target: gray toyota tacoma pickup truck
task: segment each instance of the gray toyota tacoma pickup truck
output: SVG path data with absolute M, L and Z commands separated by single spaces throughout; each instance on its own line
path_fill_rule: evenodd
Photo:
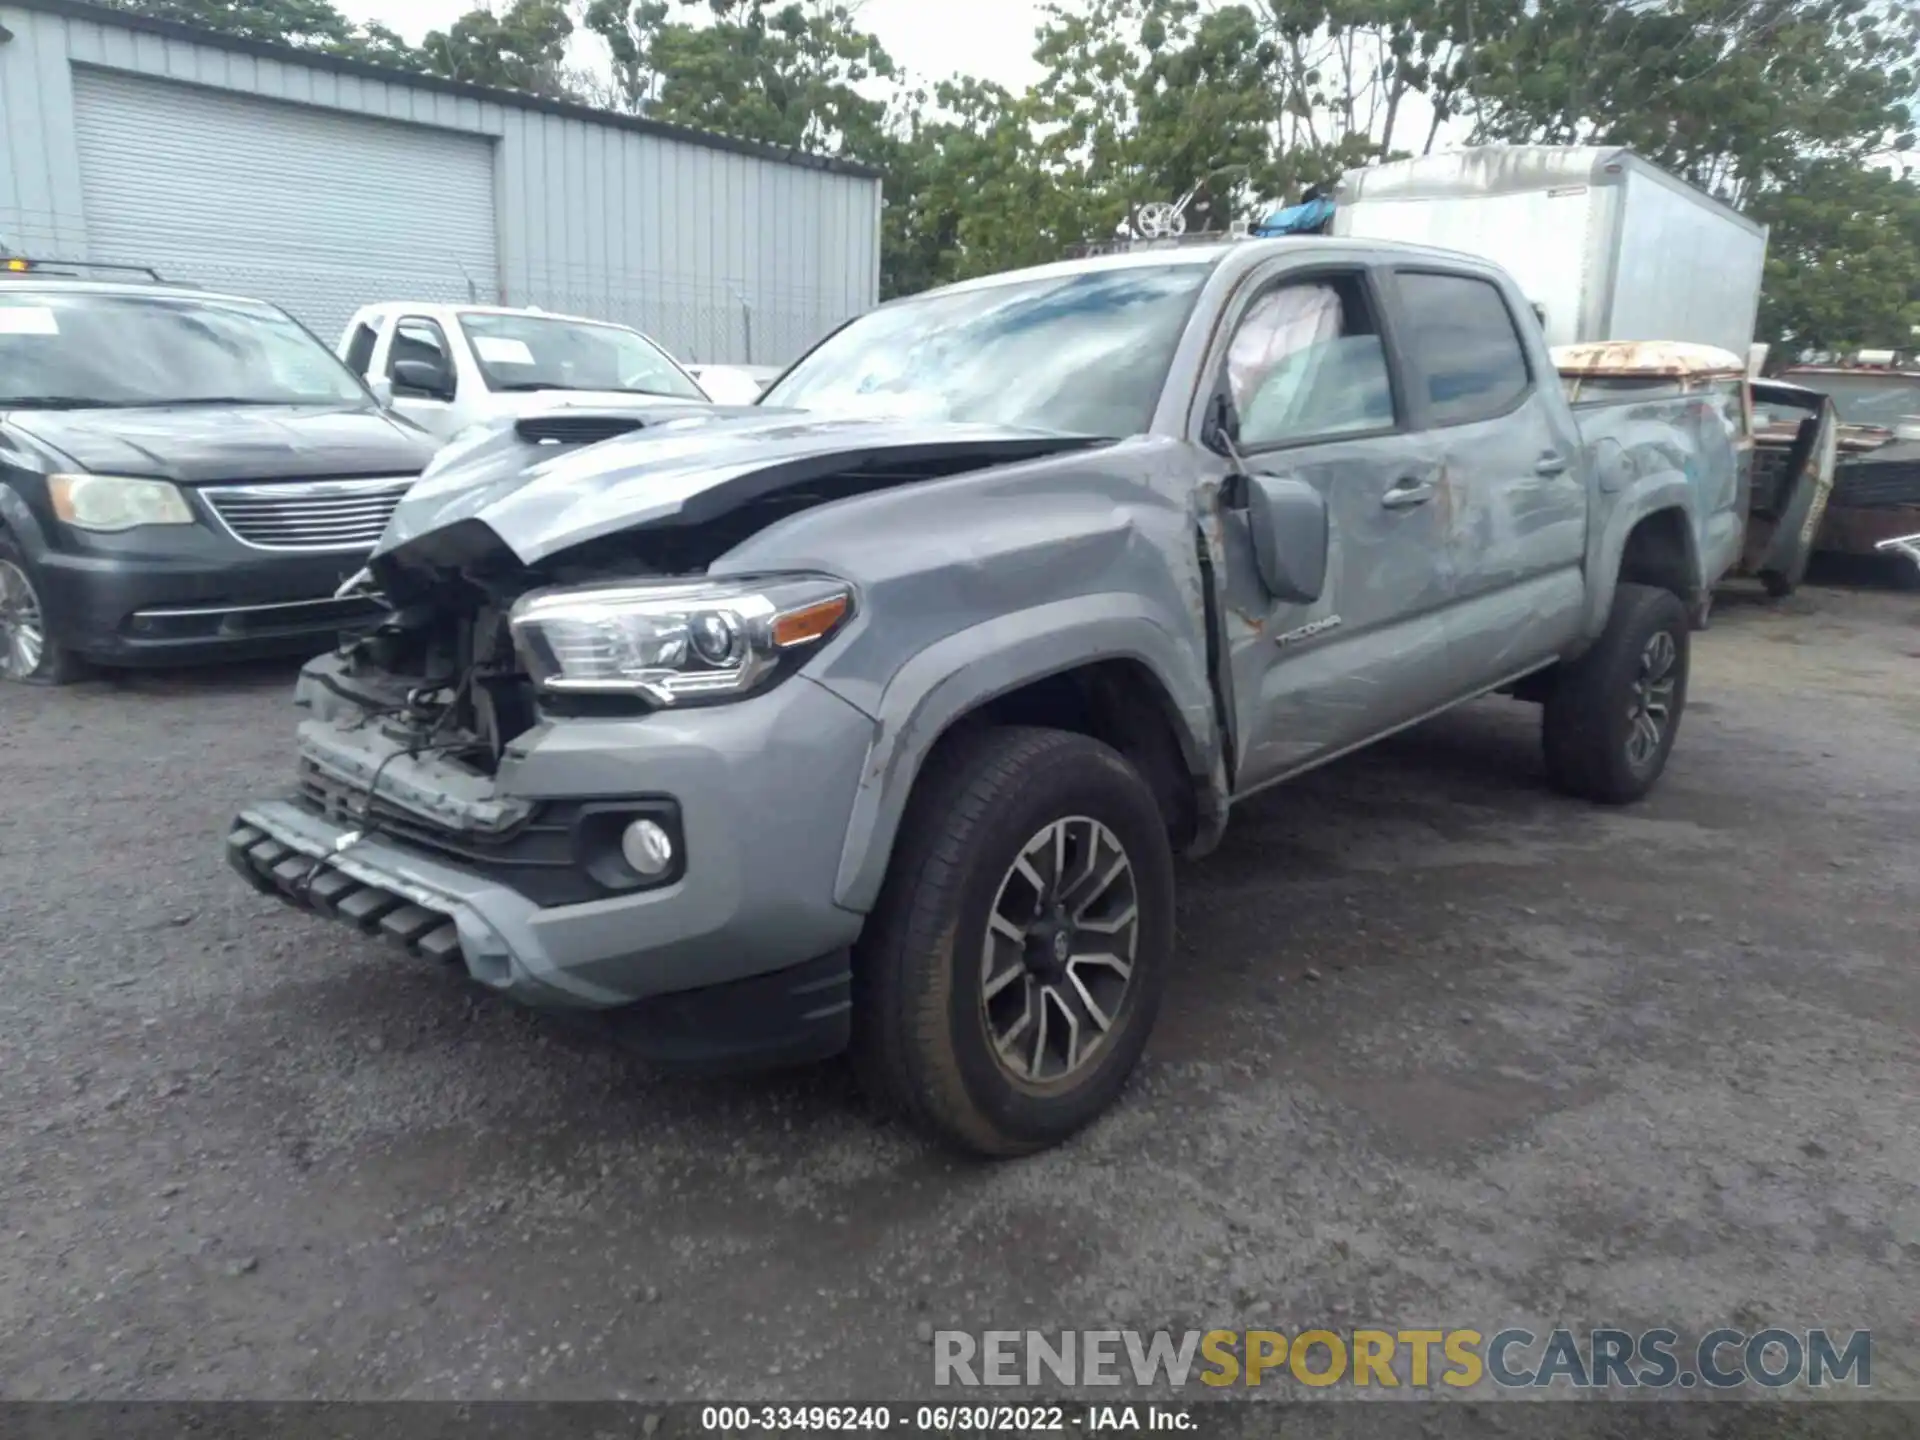
M 445 450 L 396 512 L 367 572 L 392 612 L 382 627 L 304 668 L 294 791 L 244 808 L 226 840 L 229 859 L 260 891 L 390 939 L 537 1008 L 620 1012 L 626 1032 L 662 1063 L 701 1068 L 804 1062 L 850 1048 L 875 1092 L 950 1144 L 992 1155 L 1057 1143 L 1112 1103 L 1143 1050 L 1174 961 L 1174 858 L 1211 849 L 1239 800 L 1450 707 L 1497 690 L 1542 704 L 1546 776 L 1562 790 L 1606 804 L 1637 800 L 1662 774 L 1686 699 L 1690 635 L 1741 543 L 1743 487 L 1725 417 L 1696 397 L 1569 408 L 1526 300 L 1496 267 L 1446 252 L 1310 237 L 1147 252 L 998 275 L 882 306 L 829 335 L 750 408 L 574 410 L 498 423 Z

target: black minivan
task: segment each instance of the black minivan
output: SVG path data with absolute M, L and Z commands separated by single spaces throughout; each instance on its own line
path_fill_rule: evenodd
M 62 683 L 94 664 L 125 667 L 324 650 L 343 631 L 378 614 L 372 601 L 335 595 L 364 562 L 396 504 L 438 448 L 428 434 L 390 411 L 312 334 L 275 305 L 160 283 L 105 283 L 0 261 L 0 681 Z

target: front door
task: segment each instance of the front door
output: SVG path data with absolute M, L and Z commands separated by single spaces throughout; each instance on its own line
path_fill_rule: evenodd
M 385 372 L 393 388 L 393 409 L 441 440 L 448 440 L 461 426 L 458 369 L 447 336 L 436 320 L 418 316 L 402 318 L 395 326 L 385 360 Z M 413 362 L 407 373 L 411 377 L 432 378 L 432 384 L 411 385 L 394 374 L 400 362 Z
M 1354 265 L 1289 274 L 1252 297 L 1237 319 L 1227 363 L 1228 382 L 1239 418 L 1238 449 L 1248 471 L 1299 478 L 1323 494 L 1329 511 L 1329 558 L 1325 590 L 1309 605 L 1273 600 L 1254 568 L 1248 509 L 1229 481 L 1224 527 L 1228 552 L 1224 585 L 1237 744 L 1236 790 L 1245 793 L 1430 712 L 1448 690 L 1449 666 L 1441 612 L 1451 592 L 1438 501 L 1445 485 L 1439 452 L 1413 432 L 1388 357 L 1374 285 L 1365 269 Z

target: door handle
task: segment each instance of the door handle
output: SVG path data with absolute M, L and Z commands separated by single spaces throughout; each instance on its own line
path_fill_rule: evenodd
M 1436 494 L 1436 485 L 1431 481 L 1420 481 L 1410 477 L 1400 481 L 1382 497 L 1382 506 L 1389 509 L 1405 509 L 1428 503 Z
M 1536 473 L 1542 476 L 1555 476 L 1564 473 L 1568 467 L 1568 460 L 1558 452 L 1548 451 L 1541 455 L 1536 464 Z

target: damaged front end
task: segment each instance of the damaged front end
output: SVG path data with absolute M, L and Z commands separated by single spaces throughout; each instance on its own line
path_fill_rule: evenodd
M 860 917 L 833 904 L 839 854 L 819 834 L 849 812 L 873 736 L 872 720 L 825 687 L 783 683 L 858 617 L 860 596 L 851 580 L 810 570 L 729 576 L 715 562 L 787 517 L 861 495 L 1088 446 L 1089 440 L 969 427 L 815 422 L 779 413 L 669 419 L 610 438 L 582 432 L 596 417 L 572 411 L 573 443 L 556 440 L 527 419 L 456 446 L 403 502 L 362 583 L 383 596 L 385 621 L 302 670 L 296 786 L 287 797 L 247 807 L 231 827 L 228 858 L 259 890 L 464 967 L 474 978 L 543 1008 L 609 1008 L 800 965 L 831 991 Z M 844 1017 L 828 1004 L 803 1048 L 831 1048 Z

